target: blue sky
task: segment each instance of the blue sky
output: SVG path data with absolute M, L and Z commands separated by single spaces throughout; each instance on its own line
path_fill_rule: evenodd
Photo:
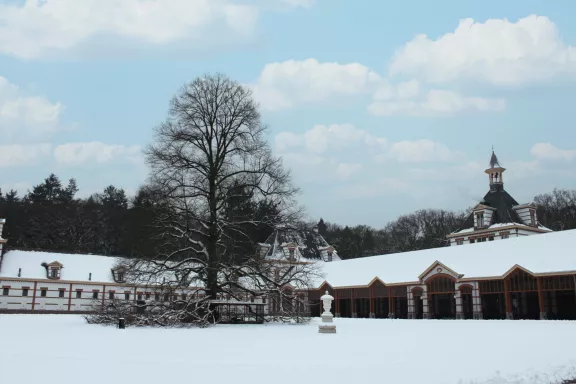
M 148 176 L 140 150 L 151 142 L 153 128 L 165 118 L 169 100 L 182 84 L 204 73 L 220 71 L 253 89 L 255 98 L 261 103 L 263 119 L 270 126 L 269 139 L 275 152 L 284 158 L 302 192 L 299 198 L 311 218 L 352 225 L 365 224 L 380 227 L 397 216 L 422 208 L 465 209 L 487 192 L 486 168 L 492 145 L 505 168 L 506 189 L 521 203 L 554 188 L 575 188 L 576 132 L 573 128 L 576 94 L 576 27 L 570 19 L 576 9 L 567 2 L 553 4 L 537 1 L 508 2 L 416 1 L 390 2 L 338 0 L 124 0 L 66 0 L 22 1 L 0 0 L 0 188 L 18 188 L 22 193 L 52 172 L 64 179 L 75 177 L 84 196 L 112 184 L 133 192 Z

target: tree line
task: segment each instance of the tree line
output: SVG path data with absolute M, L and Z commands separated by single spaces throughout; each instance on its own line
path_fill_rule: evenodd
M 318 222 L 318 231 L 326 240 L 336 248 L 339 254 L 346 258 L 353 258 L 426 249 L 447 246 L 446 235 L 458 229 L 469 214 L 473 207 L 460 211 L 450 211 L 435 209 L 425 209 L 401 216 L 389 223 L 384 228 L 376 229 L 365 225 L 361 225 L 352 227 L 339 225 L 326 222 L 322 219 Z M 551 192 L 537 195 L 534 200 L 537 206 L 537 216 L 540 224 L 555 231 L 576 229 L 576 190 L 555 189 Z
M 0 217 L 8 219 L 4 228 L 4 238 L 10 239 L 6 249 L 20 249 L 54 251 L 66 253 L 87 253 L 111 256 L 136 256 L 153 252 L 158 242 L 155 229 L 154 193 L 146 186 L 141 187 L 134 196 L 128 196 L 124 190 L 111 185 L 85 198 L 77 198 L 78 187 L 74 178 L 64 184 L 56 175 L 52 174 L 21 196 L 18 191 L 0 192 Z M 446 246 L 446 235 L 458 229 L 470 210 L 452 211 L 433 209 L 423 209 L 399 217 L 379 230 L 366 225 L 346 226 L 326 222 L 322 219 L 317 223 L 308 223 L 299 225 L 317 230 L 344 258 L 356 258 L 391 253 L 404 252 Z M 555 231 L 576 229 L 576 190 L 555 189 L 551 192 L 537 195 L 534 200 L 538 208 L 537 214 L 541 224 Z M 275 210 L 273 206 L 255 205 L 245 198 L 236 197 L 235 203 L 230 205 L 238 212 L 259 211 L 262 218 Z M 255 226 L 249 238 L 262 243 L 273 231 L 274 221 Z M 245 253 L 250 254 L 254 251 L 248 242 L 244 247 Z

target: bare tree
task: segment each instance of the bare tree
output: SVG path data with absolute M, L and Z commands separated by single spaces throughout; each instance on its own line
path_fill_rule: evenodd
M 311 275 L 310 268 L 297 263 L 275 280 L 270 273 L 273 263 L 260 257 L 255 243 L 265 240 L 255 235 L 254 228 L 264 225 L 292 222 L 299 214 L 294 201 L 297 189 L 292 186 L 290 174 L 283 166 L 280 158 L 274 156 L 264 138 L 266 127 L 262 124 L 257 105 L 252 99 L 250 90 L 220 74 L 202 76 L 184 86 L 172 100 L 168 119 L 155 130 L 155 142 L 145 151 L 152 173 L 150 183 L 157 196 L 155 229 L 160 240 L 152 257 L 131 261 L 129 278 L 131 283 L 160 285 L 174 289 L 188 289 L 192 286 L 201 287 L 204 293 L 202 300 L 213 301 L 223 297 L 240 298 L 244 295 L 261 295 L 277 292 L 284 296 L 289 283 L 303 289 Z
M 538 216 L 541 224 L 551 229 L 558 231 L 576 228 L 576 190 L 564 190 L 554 189 L 553 192 L 539 195 L 535 197 L 535 202 L 538 207 Z

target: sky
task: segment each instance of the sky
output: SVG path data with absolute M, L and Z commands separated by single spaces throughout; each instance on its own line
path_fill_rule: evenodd
M 184 84 L 203 74 L 221 72 L 250 88 L 260 105 L 263 121 L 270 127 L 266 135 L 275 154 L 282 157 L 300 191 L 298 199 L 311 219 L 349 225 L 365 224 L 380 228 L 400 215 L 424 208 L 463 210 L 477 203 L 488 190 L 487 168 L 493 147 L 505 171 L 503 178 L 507 190 L 520 203 L 531 202 L 536 195 L 558 188 L 576 188 L 576 132 L 574 128 L 576 91 L 576 25 L 572 21 L 576 6 L 570 2 L 515 1 L 407 0 L 400 2 L 359 0 L 0 0 L 0 189 L 16 189 L 22 194 L 53 172 L 64 180 L 75 177 L 83 197 L 113 184 L 133 194 L 146 180 L 148 172 L 142 150 L 153 141 L 153 129 L 166 118 L 170 100 Z

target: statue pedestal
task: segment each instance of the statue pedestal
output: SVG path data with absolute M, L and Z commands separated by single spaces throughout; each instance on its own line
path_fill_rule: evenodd
M 334 298 L 327 293 L 321 297 L 322 303 L 323 301 L 323 306 L 324 312 L 321 314 L 322 324 L 319 325 L 319 333 L 336 333 L 336 325 L 334 325 L 333 320 L 334 317 L 330 311 L 332 300 Z

